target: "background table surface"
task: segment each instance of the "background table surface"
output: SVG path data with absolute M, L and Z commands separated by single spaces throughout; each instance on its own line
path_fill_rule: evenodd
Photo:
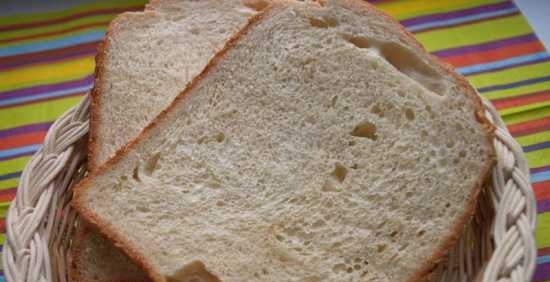
M 451 64 L 471 82 L 485 98 L 490 99 L 501 114 L 512 134 L 522 146 L 529 163 L 533 187 L 537 200 L 538 211 L 536 239 L 539 250 L 538 265 L 534 281 L 550 281 L 550 57 L 514 2 L 498 0 L 427 0 L 421 1 L 379 0 L 371 2 L 395 17 L 414 34 L 427 50 Z M 32 1 L 8 0 L 0 3 L 0 243 L 4 241 L 5 224 L 4 219 L 9 201 L 13 199 L 22 169 L 34 152 L 38 149 L 52 121 L 80 100 L 93 83 L 94 58 L 96 45 L 101 39 L 110 20 L 122 11 L 142 9 L 143 0 L 103 1 Z M 548 10 L 549 0 L 519 0 L 522 8 L 531 16 L 530 20 L 545 37 L 550 31 L 550 14 Z

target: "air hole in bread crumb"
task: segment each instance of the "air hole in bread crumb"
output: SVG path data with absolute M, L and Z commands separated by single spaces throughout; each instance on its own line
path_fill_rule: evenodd
M 415 114 L 413 110 L 409 108 L 408 108 L 406 109 L 405 110 L 405 117 L 409 120 L 411 121 L 415 119 Z
M 345 40 L 359 48 L 369 48 L 370 46 L 369 39 L 366 38 L 366 37 L 347 35 L 349 34 L 343 34 L 342 36 Z
M 450 208 L 451 206 L 451 204 L 450 203 L 446 203 L 445 206 L 445 208 Z
M 377 140 L 378 136 L 376 134 L 377 129 L 375 125 L 375 124 L 372 123 L 368 121 L 363 121 L 356 126 L 351 133 L 352 136 L 358 137 L 362 137 L 367 138 L 373 140 Z
M 459 157 L 462 158 L 466 157 L 466 151 L 463 150 L 459 152 Z
M 333 109 L 336 105 L 338 98 L 338 96 L 334 96 L 331 101 L 331 107 L 333 107 Z
M 215 137 L 215 140 L 219 143 L 223 142 L 225 140 L 225 136 L 223 132 L 219 132 Z
M 331 17 L 327 16 L 323 16 L 322 18 L 318 18 L 312 17 L 309 18 L 310 25 L 313 27 L 320 28 L 326 28 L 338 26 L 338 22 L 336 18 Z
M 356 145 L 356 142 L 352 140 L 348 142 L 348 146 L 352 146 Z
M 387 245 L 383 244 L 379 245 L 377 245 L 377 252 L 380 253 L 384 252 L 385 249 L 386 251 Z M 368 264 L 368 263 L 369 262 L 365 263 Z
M 150 209 L 144 206 L 140 206 L 136 207 L 136 210 L 143 213 L 146 213 L 150 211 Z
M 242 1 L 243 5 L 249 8 L 257 11 L 261 11 L 265 9 L 269 4 L 269 2 L 264 0 L 246 0 Z
M 453 148 L 455 145 L 454 141 L 452 140 L 450 140 L 446 142 L 446 147 L 449 148 Z
M 382 109 L 378 105 L 374 105 L 371 109 L 371 112 L 379 116 L 380 117 L 384 117 L 384 113 Z
M 417 237 L 421 237 L 425 234 L 425 230 L 421 230 L 419 231 L 418 231 L 416 235 Z
M 336 163 L 333 171 L 331 174 L 331 176 L 339 182 L 342 183 L 345 179 L 347 175 L 348 171 L 346 167 L 339 163 Z
M 395 230 L 390 233 L 390 237 L 396 237 L 398 235 L 398 231 Z

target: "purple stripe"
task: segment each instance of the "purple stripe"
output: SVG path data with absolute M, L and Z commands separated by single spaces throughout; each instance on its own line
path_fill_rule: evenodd
M 431 53 L 439 57 L 446 57 L 458 55 L 461 55 L 465 53 L 470 53 L 495 49 L 503 47 L 507 47 L 510 45 L 528 42 L 539 40 L 534 33 L 524 35 L 501 40 L 493 41 L 485 43 L 454 48 L 437 51 Z
M 68 53 L 57 55 L 51 56 L 44 58 L 37 59 L 30 56 L 26 57 L 29 59 L 25 59 L 14 62 L 4 63 L 5 64 L 0 63 L 0 71 L 17 67 L 26 65 L 44 63 L 48 63 L 67 59 L 82 56 L 88 56 L 95 55 L 97 49 L 93 48 L 79 50 L 76 52 Z
M 540 282 L 550 280 L 550 263 L 543 263 L 545 264 L 541 264 L 537 265 L 535 273 L 532 281 L 535 282 Z
M 550 170 L 550 166 L 542 166 L 544 167 L 530 168 L 530 173 L 535 173 L 544 172 Z
M 548 200 L 541 200 L 537 201 L 537 213 L 541 213 L 550 211 L 550 199 L 546 199 Z
M 408 19 L 401 21 L 401 24 L 408 26 L 430 22 L 450 19 L 473 15 L 501 10 L 513 8 L 516 6 L 511 2 L 503 2 L 501 3 L 491 4 L 473 8 L 456 11 L 444 13 L 432 14 L 424 16 L 420 16 L 415 18 Z
M 53 123 L 49 122 L 44 122 L 46 123 L 40 123 L 27 125 L 14 128 L 4 129 L 5 130 L 0 130 L 0 138 L 6 138 L 6 137 L 15 135 L 22 134 L 39 131 L 47 131 L 51 125 Z
M 541 143 L 528 146 L 523 147 L 523 151 L 525 152 L 529 152 L 537 150 L 545 149 L 546 148 L 550 148 L 550 142 L 545 142 Z
M 44 85 L 8 91 L 0 92 L 0 101 L 10 99 L 17 97 L 33 96 L 34 95 L 41 94 L 45 92 L 50 92 L 62 90 L 69 88 L 81 87 L 92 84 L 94 80 L 94 75 L 90 75 L 83 78 L 76 80 L 61 83 Z

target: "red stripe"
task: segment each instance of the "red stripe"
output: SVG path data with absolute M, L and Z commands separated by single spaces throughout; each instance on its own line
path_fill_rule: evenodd
M 550 199 L 550 180 L 545 180 L 547 181 L 538 182 L 533 184 L 533 190 L 535 194 L 536 199 L 540 201 L 541 200 L 545 200 Z
M 1 233 L 5 233 L 6 229 L 5 220 L 6 219 L 2 218 L 0 220 L 0 231 Z
M 85 43 L 68 47 L 50 50 L 32 53 L 26 54 L 17 55 L 5 57 L 0 57 L 0 65 L 5 65 L 14 63 L 19 62 L 23 60 L 28 61 L 38 61 L 47 59 L 51 57 L 55 57 L 69 53 L 79 52 L 85 50 L 96 49 L 98 42 L 88 42 L 90 43 Z
M 67 22 L 76 19 L 83 17 L 107 14 L 121 13 L 127 11 L 139 11 L 143 9 L 142 5 L 138 6 L 132 6 L 120 8 L 116 8 L 93 10 L 71 15 L 66 17 L 56 19 L 40 21 L 29 23 L 15 24 L 0 26 L 0 32 L 7 31 L 12 31 L 18 29 L 23 29 L 42 26 L 55 24 Z
M 37 132 L 33 132 L 17 135 L 10 136 L 3 138 L 0 144 L 0 150 L 4 150 L 18 147 L 30 145 L 35 144 L 41 144 L 43 141 L 47 131 L 41 131 Z
M 102 22 L 86 24 L 85 24 L 62 30 L 54 31 L 45 33 L 30 35 L 11 38 L 5 39 L 0 40 L 0 44 L 3 43 L 7 43 L 20 41 L 38 38 L 49 36 L 57 35 L 79 30 L 82 29 L 96 27 L 102 27 L 106 28 L 110 21 L 106 21 Z
M 546 130 L 550 130 L 550 117 L 545 117 L 545 118 L 529 121 L 507 126 L 511 134 L 516 137 L 544 131 Z
M 451 64 L 456 67 L 461 67 L 490 62 L 497 61 L 523 55 L 535 53 L 545 51 L 544 47 L 540 41 L 534 41 L 532 42 L 527 42 L 523 43 L 485 51 L 481 51 L 473 53 L 467 53 L 463 55 L 459 55 L 442 58 L 445 61 Z
M 538 256 L 541 256 L 550 255 L 550 247 L 545 247 L 547 248 L 542 248 L 538 249 Z
M 15 188 L 12 188 L 8 189 L 2 190 L 2 193 L 0 195 L 0 202 L 7 202 L 12 200 L 15 198 L 17 189 Z
M 499 110 L 514 107 L 520 106 L 542 102 L 550 100 L 550 90 L 544 91 L 523 95 L 518 96 L 499 99 L 491 100 L 492 104 Z

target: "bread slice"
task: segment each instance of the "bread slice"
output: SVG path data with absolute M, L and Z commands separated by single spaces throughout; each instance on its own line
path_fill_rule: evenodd
M 98 69 L 96 85 L 92 96 L 93 103 L 89 166 L 91 170 L 95 169 L 124 144 L 137 135 L 144 126 L 173 100 L 185 85 L 205 67 L 207 63 L 232 35 L 242 28 L 246 23 L 248 18 L 256 13 L 255 2 L 235 0 L 228 1 L 214 0 L 195 1 L 191 0 L 157 0 L 148 4 L 144 12 L 136 12 L 124 13 L 113 20 L 98 56 Z M 73 281 L 92 282 L 118 282 L 127 281 L 134 282 L 134 277 L 146 277 L 135 265 L 130 265 L 129 259 L 121 259 L 122 254 L 100 235 L 82 227 L 77 227 L 71 250 L 73 261 L 71 273 Z
M 431 272 L 457 238 L 473 212 L 477 196 L 492 163 L 491 129 L 484 117 L 480 100 L 465 80 L 429 55 L 393 20 L 361 1 L 334 0 L 322 5 L 300 3 L 269 6 L 223 49 L 203 72 L 132 142 L 76 189 L 75 206 L 84 218 L 113 240 L 157 282 L 190 281 L 420 281 Z
M 96 282 L 146 282 L 150 281 L 147 275 L 139 268 L 123 253 L 115 248 L 98 233 L 83 225 L 77 229 L 72 246 L 70 272 L 71 281 Z

